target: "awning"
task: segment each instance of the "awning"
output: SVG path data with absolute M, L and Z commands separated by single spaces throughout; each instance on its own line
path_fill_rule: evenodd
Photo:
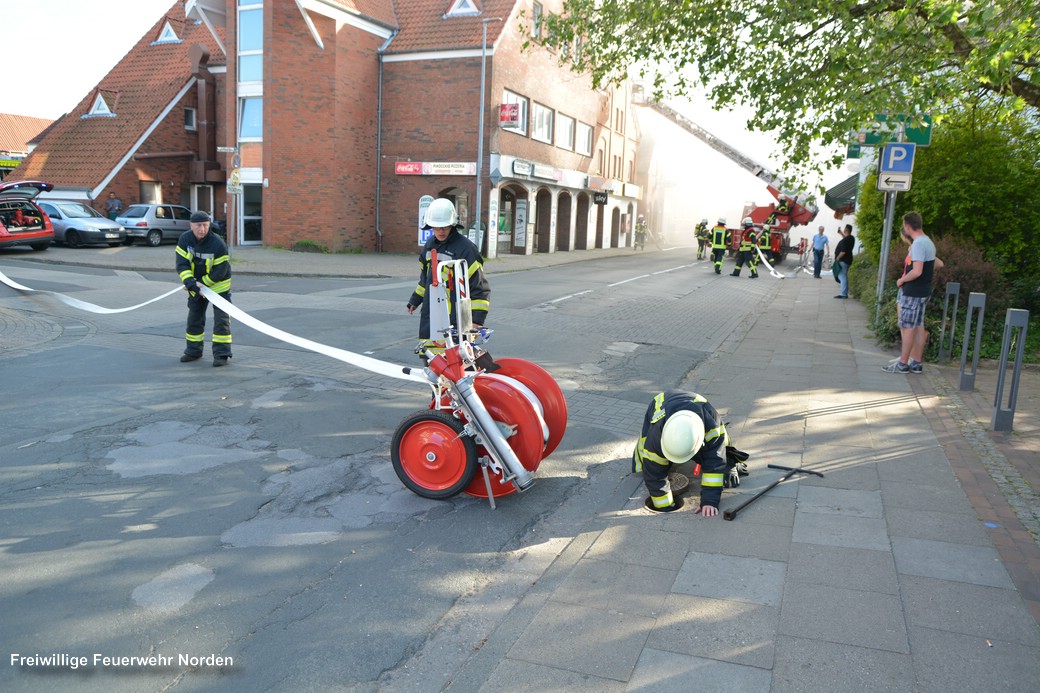
M 850 214 L 855 213 L 856 201 L 859 185 L 859 175 L 856 174 L 826 191 L 825 198 L 825 204 L 839 214 Z

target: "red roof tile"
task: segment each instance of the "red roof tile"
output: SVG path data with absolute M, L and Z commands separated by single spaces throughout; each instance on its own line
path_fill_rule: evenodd
M 444 18 L 445 13 L 453 6 L 455 0 L 397 0 L 396 6 L 400 32 L 390 44 L 387 54 L 437 50 L 446 50 L 481 47 L 483 18 L 501 17 L 503 22 L 489 22 L 487 26 L 487 40 L 489 46 L 493 45 L 510 20 L 514 22 L 514 10 L 519 11 L 517 4 L 526 7 L 527 3 L 516 0 L 473 0 L 482 11 L 482 15 Z
M 98 187 L 139 139 L 191 78 L 190 47 L 201 43 L 210 53 L 210 63 L 224 64 L 225 58 L 205 26 L 185 18 L 183 2 L 177 1 L 156 23 L 118 64 L 66 116 L 59 120 L 41 140 L 36 150 L 10 175 L 25 179 L 43 180 L 64 187 Z M 116 117 L 81 117 L 90 111 L 99 92 Z M 151 45 L 160 35 L 167 21 L 181 41 Z
M 389 26 L 396 27 L 397 23 L 392 0 L 332 0 L 347 10 Z
M 28 151 L 27 144 L 53 122 L 49 119 L 0 113 L 0 153 L 6 152 L 15 153 L 24 153 Z

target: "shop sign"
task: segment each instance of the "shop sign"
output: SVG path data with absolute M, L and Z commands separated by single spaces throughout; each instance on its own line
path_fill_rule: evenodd
M 476 172 L 476 162 L 408 162 L 395 162 L 395 175 L 424 175 L 473 176 Z
M 586 187 L 590 190 L 596 191 L 613 192 L 614 188 L 614 183 L 612 179 L 600 178 L 601 177 L 588 176 L 586 180 Z
M 594 192 L 593 196 L 593 200 L 594 204 L 599 205 L 606 205 L 608 200 L 608 193 L 604 192 Z
M 542 164 L 534 164 L 533 169 L 533 176 L 538 178 L 558 181 L 561 177 L 561 173 L 557 168 Z
M 532 173 L 533 167 L 531 163 L 526 161 L 517 159 L 512 162 L 512 170 L 514 174 L 519 175 L 530 176 Z
M 423 166 L 422 162 L 403 161 L 395 162 L 395 174 L 400 175 L 421 175 Z

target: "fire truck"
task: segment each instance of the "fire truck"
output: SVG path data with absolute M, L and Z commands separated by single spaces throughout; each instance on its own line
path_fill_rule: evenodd
M 744 230 L 742 223 L 744 218 L 750 217 L 757 228 L 769 227 L 770 237 L 770 260 L 775 264 L 783 261 L 789 252 L 802 253 L 802 245 L 790 245 L 790 232 L 792 227 L 811 224 L 820 210 L 811 196 L 803 191 L 793 191 L 782 177 L 745 155 L 666 104 L 646 99 L 640 84 L 633 87 L 635 104 L 653 109 L 757 177 L 766 182 L 767 190 L 774 199 L 770 204 L 763 206 L 747 202 L 737 228 L 731 228 L 731 255 L 739 247 Z

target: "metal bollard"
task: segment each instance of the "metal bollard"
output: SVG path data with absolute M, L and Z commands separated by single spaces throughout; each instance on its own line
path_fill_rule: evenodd
M 959 391 L 973 391 L 980 351 L 986 295 L 982 293 L 970 292 L 968 301 L 964 339 L 960 367 L 960 374 Z M 966 365 L 972 331 L 973 315 L 978 308 L 977 318 L 975 322 L 975 341 L 971 373 L 966 372 Z
M 953 345 L 955 341 L 955 329 L 958 311 L 960 284 L 956 282 L 948 282 L 946 286 L 941 327 L 938 358 L 941 361 L 947 361 L 951 358 Z M 948 309 L 952 295 L 953 301 L 953 309 L 949 319 L 949 340 L 946 339 Z
M 1028 310 L 1018 309 L 1009 309 L 1007 313 L 998 370 L 991 430 L 998 431 L 1011 431 L 1016 407 L 1019 382 L 1021 373 L 1030 314 Z M 1007 406 L 1005 408 L 1003 395 L 1007 363 L 1013 334 L 1016 328 L 1020 329 L 1016 339 L 1017 343 L 1016 353 Z

